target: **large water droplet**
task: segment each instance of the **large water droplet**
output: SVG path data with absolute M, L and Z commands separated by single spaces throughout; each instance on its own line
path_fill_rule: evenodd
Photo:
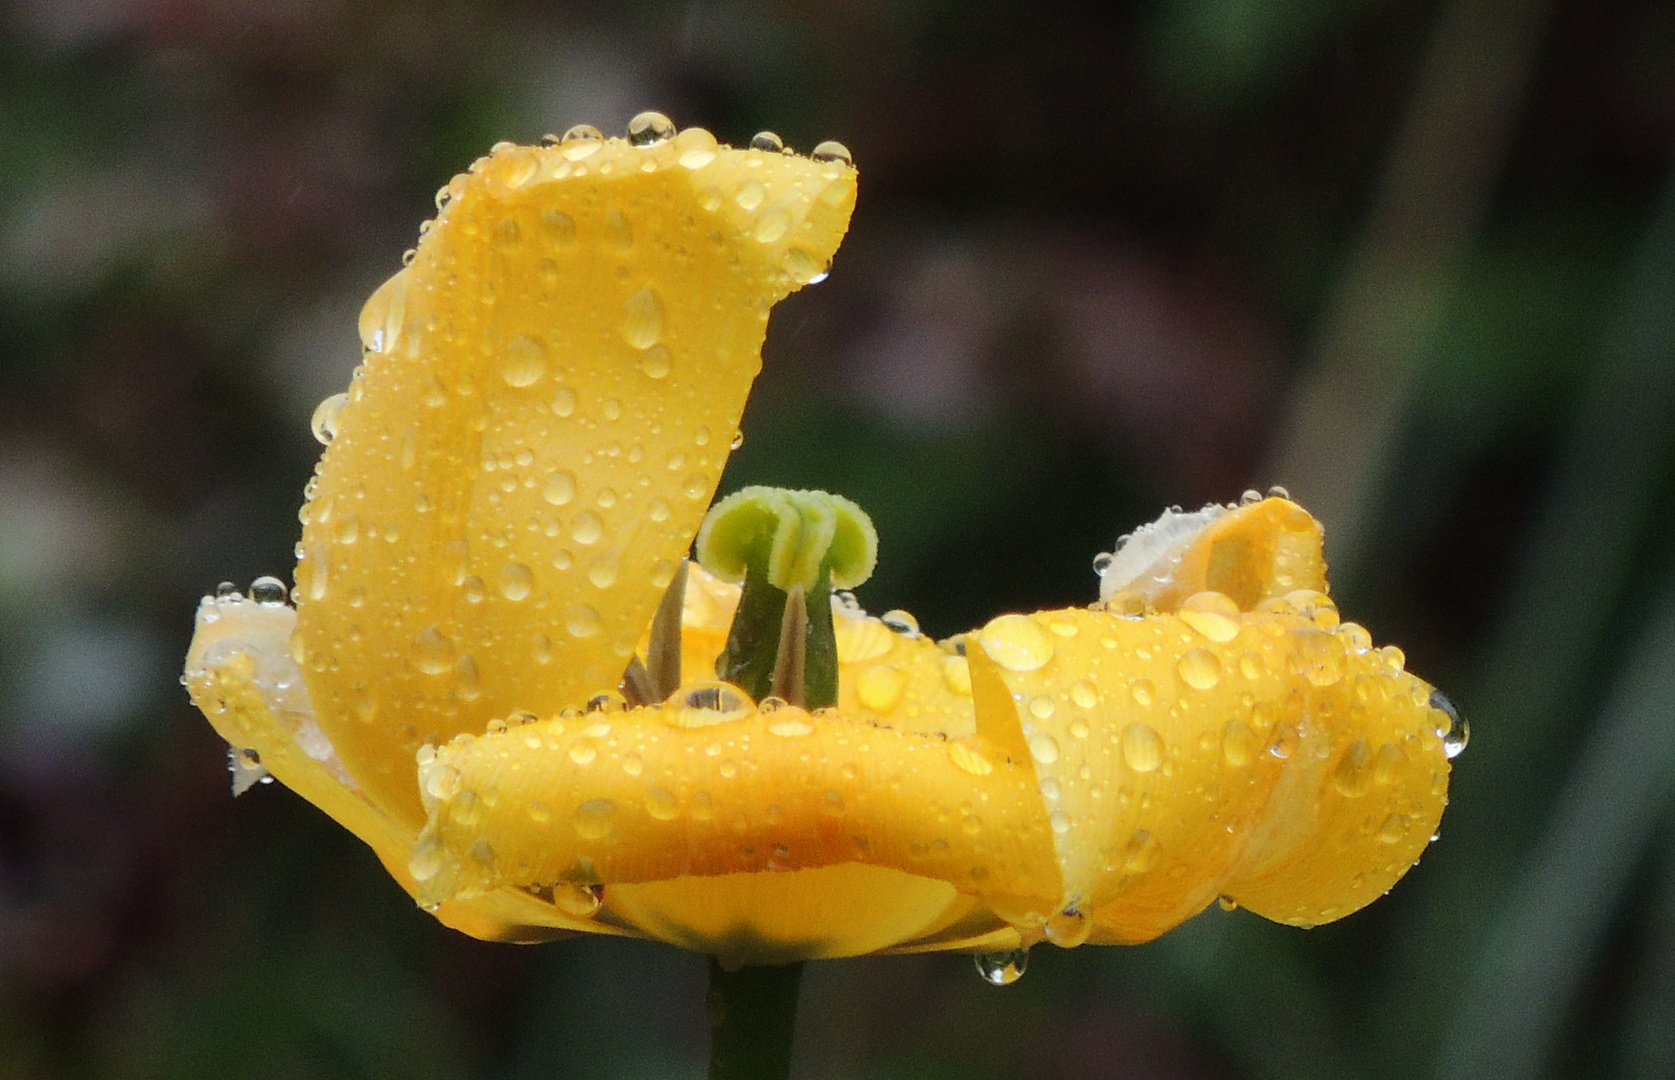
M 287 588 L 281 580 L 272 576 L 263 576 L 255 579 L 250 586 L 250 598 L 259 604 L 267 606 L 283 605 L 287 598 Z
M 1177 665 L 1177 670 L 1181 680 L 1194 689 L 1207 690 L 1214 688 L 1220 681 L 1222 670 L 1220 660 L 1212 653 L 1203 649 L 1192 649 L 1182 655 Z
M 1044 930 L 1047 940 L 1053 944 L 1062 948 L 1073 948 L 1085 943 L 1091 934 L 1093 927 L 1093 920 L 1074 908 L 1067 908 L 1048 919 Z
M 505 598 L 512 601 L 520 601 L 528 597 L 534 586 L 534 577 L 530 567 L 521 562 L 511 561 L 504 565 L 500 572 L 500 591 Z
M 1342 756 L 1332 775 L 1332 785 L 1338 793 L 1348 798 L 1356 798 L 1365 794 L 1368 789 L 1372 771 L 1369 767 L 1370 753 L 1368 745 L 1364 739 L 1356 739 Z
M 479 671 L 475 661 L 468 653 L 460 656 L 454 665 L 455 679 L 455 692 L 462 701 L 473 701 L 481 696 L 481 684 Z
M 784 142 L 779 135 L 771 131 L 760 131 L 750 141 L 750 148 L 773 153 L 782 153 L 785 149 Z
M 670 372 L 672 367 L 671 354 L 665 346 L 655 345 L 644 352 L 640 361 L 640 370 L 649 378 L 656 380 L 664 379 Z
M 323 445 L 329 444 L 336 436 L 341 416 L 347 403 L 347 393 L 338 393 L 327 397 L 318 404 L 311 417 L 311 428 L 314 438 Z
M 908 682 L 908 676 L 898 668 L 883 664 L 874 664 L 862 669 L 856 680 L 857 696 L 864 707 L 880 713 L 886 713 L 893 709 L 900 699 Z
M 573 637 L 586 638 L 596 635 L 601 631 L 603 624 L 599 613 L 588 605 L 578 604 L 570 608 L 566 616 L 566 628 Z
M 1290 657 L 1292 668 L 1314 686 L 1324 687 L 1333 685 L 1342 679 L 1345 659 L 1345 649 L 1338 637 L 1321 629 L 1308 628 L 1297 631 L 1294 637 L 1294 649 Z
M 979 641 L 988 656 L 1005 669 L 1018 672 L 1037 670 L 1047 664 L 1054 655 L 1054 644 L 1047 631 L 1029 616 L 1018 614 L 1001 615 L 990 621 L 979 634 Z
M 415 667 L 424 674 L 439 675 L 450 670 L 454 657 L 454 643 L 434 626 L 429 626 L 414 637 L 412 656 Z
M 535 337 L 525 335 L 514 338 L 507 346 L 501 365 L 501 375 L 507 385 L 516 388 L 528 387 L 540 380 L 547 370 L 547 350 L 545 345 Z
M 1060 748 L 1056 739 L 1050 734 L 1043 732 L 1036 732 L 1028 737 L 1027 743 L 1032 757 L 1041 764 L 1052 764 L 1058 761 L 1060 754 Z
M 1164 742 L 1156 730 L 1146 723 L 1133 723 L 1123 730 L 1121 742 L 1122 755 L 1129 768 L 1139 773 L 1148 773 L 1155 770 L 1161 765 L 1164 753 Z
M 583 511 L 575 515 L 571 522 L 571 536 L 579 544 L 590 545 L 598 541 L 603 534 L 603 521 L 598 515 L 590 511 Z
M 1445 755 L 1450 759 L 1455 758 L 1467 748 L 1470 736 L 1470 725 L 1449 698 L 1439 690 L 1433 690 L 1429 699 L 1429 706 L 1440 714 L 1442 722 L 1438 724 L 1437 733 L 1442 739 Z
M 1217 591 L 1203 591 L 1189 597 L 1181 603 L 1178 614 L 1182 621 L 1205 638 L 1218 643 L 1228 642 L 1238 635 L 1240 624 L 1240 613 L 1236 603 L 1229 597 Z
M 634 348 L 644 350 L 656 345 L 663 331 L 664 311 L 663 303 L 657 292 L 649 285 L 632 294 L 625 303 L 624 318 L 621 329 L 625 340 Z
M 553 887 L 553 903 L 560 911 L 577 918 L 593 918 L 603 906 L 604 886 L 599 884 L 561 883 Z
M 839 163 L 846 166 L 853 165 L 853 158 L 848 148 L 838 141 L 828 140 L 816 145 L 810 153 L 811 160 L 824 163 Z
M 548 476 L 543 488 L 543 498 L 550 504 L 556 506 L 566 505 L 573 500 L 576 488 L 576 480 L 574 474 L 568 470 L 559 469 Z
M 676 128 L 673 122 L 664 114 L 654 111 L 646 111 L 638 114 L 629 121 L 627 128 L 628 139 L 631 144 L 639 147 L 652 146 L 675 137 Z
M 1020 949 L 976 955 L 974 959 L 978 973 L 987 982 L 996 986 L 1004 986 L 1012 984 L 1022 977 L 1026 970 L 1029 956 L 1028 949 Z
M 653 787 L 645 794 L 645 810 L 655 820 L 664 821 L 673 820 L 679 813 L 678 803 L 675 796 L 665 788 Z

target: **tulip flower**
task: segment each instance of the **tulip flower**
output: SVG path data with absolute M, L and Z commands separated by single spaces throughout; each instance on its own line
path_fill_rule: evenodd
M 365 355 L 347 392 L 323 403 L 315 429 L 327 446 L 307 491 L 292 599 L 275 579 L 203 600 L 186 672 L 191 695 L 231 747 L 237 777 L 272 775 L 364 840 L 400 886 L 445 924 L 482 939 L 525 942 L 591 932 L 656 939 L 712 955 L 726 968 L 883 952 L 968 951 L 993 982 L 1015 978 L 1031 945 L 1146 942 L 1220 899 L 1304 927 L 1346 916 L 1390 889 L 1436 832 L 1462 730 L 1450 705 L 1328 599 L 1319 523 L 1282 493 L 1163 517 L 1096 561 L 1102 588 L 1087 607 L 1005 615 L 939 643 L 901 612 L 867 616 L 843 592 L 870 573 L 878 545 L 862 508 L 825 493 L 746 489 L 709 509 L 755 373 L 772 304 L 826 274 L 855 203 L 856 170 L 836 143 L 800 158 L 768 141 L 740 150 L 646 113 L 622 141 L 582 127 L 539 148 L 502 144 L 448 184 L 407 265 L 373 294 L 359 320 Z

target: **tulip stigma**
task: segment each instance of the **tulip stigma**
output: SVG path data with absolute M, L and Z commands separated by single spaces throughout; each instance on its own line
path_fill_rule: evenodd
M 725 649 L 716 660 L 717 677 L 736 685 L 758 701 L 771 697 L 808 709 L 836 707 L 838 699 L 838 654 L 831 609 L 833 587 L 850 588 L 867 580 L 876 562 L 877 537 L 869 517 L 849 499 L 819 491 L 797 491 L 750 486 L 714 504 L 697 536 L 697 560 L 708 571 L 725 580 L 744 583 Z

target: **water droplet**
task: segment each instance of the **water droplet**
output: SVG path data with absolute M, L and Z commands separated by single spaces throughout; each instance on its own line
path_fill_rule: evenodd
M 501 375 L 507 385 L 516 388 L 528 387 L 540 380 L 547 370 L 547 350 L 545 345 L 535 337 L 525 335 L 514 338 L 507 346 L 501 364 Z
M 1036 732 L 1028 737 L 1027 742 L 1032 757 L 1041 764 L 1052 764 L 1058 761 L 1060 754 L 1060 748 L 1056 739 L 1050 734 L 1043 732 Z
M 897 668 L 882 664 L 875 664 L 862 669 L 856 681 L 856 691 L 861 704 L 865 707 L 879 713 L 888 713 L 900 700 L 908 681 L 907 675 Z
M 1261 678 L 1266 672 L 1266 664 L 1260 655 L 1254 652 L 1245 652 L 1240 659 L 1239 665 L 1241 674 L 1248 680 L 1255 680 Z
M 1373 772 L 1375 782 L 1382 786 L 1387 786 L 1395 782 L 1407 764 L 1407 757 L 1400 748 L 1391 743 L 1384 743 L 1375 757 Z
M 660 821 L 673 820 L 679 813 L 678 803 L 674 795 L 663 787 L 654 787 L 645 794 L 645 809 L 649 816 Z
M 1400 813 L 1392 813 L 1385 818 L 1381 825 L 1378 836 L 1380 841 L 1386 844 L 1394 844 L 1400 842 L 1406 835 L 1409 824 L 1408 819 Z
M 1221 661 L 1212 653 L 1203 649 L 1192 649 L 1182 655 L 1177 665 L 1177 670 L 1180 677 L 1188 686 L 1200 690 L 1208 690 L 1213 688 L 1219 683 L 1222 672 Z
M 1295 725 L 1288 723 L 1282 723 L 1274 729 L 1267 748 L 1269 754 L 1278 760 L 1287 760 L 1293 755 L 1301 739 Z
M 1114 553 L 1102 552 L 1093 556 L 1092 567 L 1097 576 L 1103 577 L 1115 560 Z
M 373 293 L 361 310 L 358 327 L 363 346 L 368 352 L 379 353 L 393 350 L 401 327 L 405 321 L 405 303 L 407 288 L 407 275 L 404 270 L 391 277 Z
M 1072 829 L 1074 822 L 1070 814 L 1062 810 L 1055 810 L 1049 816 L 1049 823 L 1054 833 L 1061 835 L 1068 833 Z
M 816 145 L 811 152 L 810 156 L 813 161 L 825 163 L 834 162 L 847 166 L 852 166 L 853 160 L 850 151 L 840 142 L 828 140 Z
M 658 294 L 651 286 L 647 285 L 629 297 L 625 304 L 623 321 L 621 329 L 624 338 L 632 347 L 642 350 L 648 349 L 657 344 L 663 330 L 664 310 L 662 301 Z
M 1366 793 L 1370 779 L 1369 759 L 1371 755 L 1365 739 L 1356 739 L 1344 753 L 1332 775 L 1333 788 L 1346 798 L 1357 798 Z
M 1261 493 L 1254 489 L 1248 489 L 1242 493 L 1239 501 L 1241 505 L 1246 506 L 1253 505 L 1262 501 L 1263 497 Z
M 409 872 L 417 882 L 425 882 L 437 876 L 442 870 L 444 863 L 444 855 L 440 838 L 434 834 L 421 837 L 416 845 L 408 863 Z
M 575 391 L 568 387 L 562 387 L 555 392 L 550 406 L 554 414 L 560 418 L 567 418 L 575 413 L 577 406 L 577 396 Z
M 1240 613 L 1236 603 L 1229 597 L 1217 591 L 1203 591 L 1189 597 L 1181 603 L 1178 614 L 1182 621 L 1211 642 L 1224 643 L 1230 641 L 1238 635 L 1240 626 Z
M 526 598 L 532 590 L 534 582 L 533 573 L 527 565 L 517 561 L 511 561 L 503 566 L 500 573 L 500 591 L 505 598 L 512 601 L 520 601 Z
M 667 521 L 670 515 L 670 507 L 666 500 L 659 498 L 653 500 L 648 507 L 647 516 L 651 521 L 659 523 Z
M 1073 948 L 1085 943 L 1091 934 L 1093 927 L 1093 920 L 1073 908 L 1067 908 L 1048 919 L 1044 930 L 1047 940 L 1053 944 L 1062 948 Z
M 766 190 L 761 183 L 753 180 L 743 183 L 735 196 L 735 201 L 740 208 L 752 212 L 761 206 L 766 196 Z
M 1130 688 L 1131 695 L 1136 703 L 1142 706 L 1150 706 L 1155 699 L 1155 685 L 1148 679 L 1142 678 L 1135 681 Z
M 815 730 L 812 724 L 799 719 L 787 719 L 772 722 L 768 728 L 769 733 L 776 736 L 786 738 L 797 738 L 812 734 Z M 764 701 L 761 705 L 765 706 L 771 698 Z
M 942 675 L 947 688 L 953 693 L 968 697 L 972 695 L 969 661 L 964 656 L 947 656 L 942 659 Z
M 1146 873 L 1156 865 L 1162 847 L 1148 830 L 1141 829 L 1134 832 L 1125 846 L 1122 868 L 1126 873 L 1137 874 Z
M 664 114 L 654 111 L 645 111 L 634 116 L 627 125 L 627 136 L 630 143 L 638 147 L 652 146 L 676 137 L 676 128 L 673 122 Z
M 216 599 L 222 601 L 242 599 L 242 595 L 237 588 L 235 583 L 231 581 L 223 581 L 218 584 L 215 593 Z
M 1029 703 L 1029 709 L 1031 716 L 1038 720 L 1047 720 L 1056 712 L 1056 703 L 1050 695 L 1042 694 L 1032 697 Z
M 950 760 L 955 766 L 975 776 L 989 775 L 993 770 L 994 766 L 986 757 L 962 743 L 955 742 L 949 744 L 947 753 Z
M 992 620 L 984 627 L 979 636 L 980 643 L 990 658 L 1007 670 L 1021 672 L 1037 670 L 1047 664 L 1054 656 L 1054 644 L 1047 631 L 1029 616 L 1018 614 L 1001 615 Z
M 1460 755 L 1468 746 L 1470 735 L 1470 725 L 1449 698 L 1439 690 L 1433 690 L 1429 698 L 1429 707 L 1440 714 L 1437 733 L 1442 740 L 1445 754 L 1450 760 Z
M 744 436 L 741 430 L 736 430 L 734 433 L 729 445 L 729 449 L 735 451 L 741 448 L 744 444 Z
M 1272 485 L 1268 490 L 1268 496 L 1289 500 L 1291 496 L 1287 488 L 1280 485 Z
M 784 143 L 780 136 L 771 131 L 761 131 L 751 138 L 750 148 L 773 153 L 783 153 L 785 149 Z
M 598 612 L 588 605 L 578 604 L 571 606 L 566 615 L 566 627 L 571 636 L 578 638 L 587 638 L 598 634 L 603 627 L 602 620 Z
M 543 488 L 543 498 L 550 504 L 556 506 L 566 505 L 573 500 L 576 488 L 576 482 L 574 474 L 567 470 L 560 469 L 549 475 Z
M 1004 986 L 1012 984 L 1023 976 L 1027 968 L 1029 954 L 1027 949 L 1020 949 L 980 954 L 973 957 L 978 973 L 987 982 L 996 986 Z
M 1137 620 L 1147 616 L 1147 605 L 1143 598 L 1133 592 L 1124 590 L 1115 593 L 1105 601 L 1104 607 L 1107 612 L 1125 619 Z
M 600 884 L 561 883 L 554 886 L 552 890 L 554 906 L 564 913 L 577 918 L 593 918 L 602 907 L 604 895 L 604 886 Z
M 793 281 L 801 285 L 816 284 L 826 279 L 829 274 L 830 266 L 805 249 L 793 245 L 787 249 L 781 260 L 782 266 Z
M 1083 679 L 1072 685 L 1070 692 L 1071 699 L 1076 706 L 1085 709 L 1092 709 L 1098 704 L 1099 696 L 1097 689 L 1090 681 Z
M 454 657 L 454 646 L 452 641 L 441 633 L 434 625 L 421 631 L 415 636 L 413 646 L 413 661 L 416 668 L 425 674 L 438 675 L 445 673 L 451 668 Z
M 1307 628 L 1296 632 L 1293 639 L 1294 647 L 1290 659 L 1293 670 L 1315 686 L 1324 687 L 1336 684 L 1343 676 L 1345 653 L 1343 644 L 1336 636 L 1321 629 Z
M 595 560 L 589 567 L 587 574 L 588 579 L 591 584 L 600 589 L 608 589 L 614 584 L 618 576 L 620 565 L 617 554 L 607 552 Z
M 424 770 L 422 777 L 425 792 L 433 798 L 443 801 L 451 800 L 460 792 L 461 773 L 453 765 L 441 764 Z
M 1124 729 L 1121 740 L 1122 755 L 1129 768 L 1138 773 L 1150 773 L 1161 765 L 1164 754 L 1164 742 L 1156 730 L 1146 723 L 1134 723 Z
M 287 588 L 281 580 L 272 576 L 263 576 L 255 579 L 250 586 L 250 598 L 259 604 L 267 606 L 283 605 L 287 598 Z
M 687 477 L 682 486 L 682 492 L 689 500 L 698 501 L 704 499 L 710 490 L 710 478 L 701 473 L 694 473 Z
M 1249 763 L 1254 755 L 1256 747 L 1256 733 L 1240 719 L 1231 719 L 1224 724 L 1222 735 L 1222 748 L 1224 757 L 1228 764 L 1238 768 Z
M 571 522 L 571 536 L 574 541 L 585 546 L 596 542 L 603 536 L 603 521 L 598 515 L 590 511 L 583 511 L 575 515 Z
M 468 654 L 460 656 L 454 665 L 455 679 L 455 692 L 462 701 L 473 701 L 481 696 L 480 676 L 475 660 Z
M 640 368 L 643 374 L 652 379 L 657 380 L 665 378 L 670 372 L 672 367 L 671 354 L 665 346 L 659 345 L 654 345 L 643 353 L 640 362 Z
M 790 211 L 784 207 L 775 207 L 762 213 L 757 220 L 754 234 L 757 241 L 763 243 L 772 243 L 782 238 L 789 229 L 791 222 Z
M 338 393 L 329 396 L 321 401 L 313 412 L 311 419 L 311 428 L 314 438 L 323 445 L 329 444 L 337 434 L 340 420 L 348 398 L 347 393 Z

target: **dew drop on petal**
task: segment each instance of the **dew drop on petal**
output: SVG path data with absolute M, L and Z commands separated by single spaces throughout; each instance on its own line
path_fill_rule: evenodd
M 1207 690 L 1214 688 L 1219 682 L 1222 674 L 1221 661 L 1212 653 L 1203 649 L 1192 649 L 1182 655 L 1176 667 L 1182 681 L 1194 689 Z
M 503 381 L 510 387 L 521 388 L 533 385 L 545 375 L 547 368 L 547 351 L 545 345 L 532 336 L 525 335 L 514 338 L 507 346 L 501 362 L 501 373 Z
M 1164 752 L 1164 743 L 1157 731 L 1146 723 L 1134 723 L 1124 729 L 1121 739 L 1122 756 L 1129 768 L 1138 773 L 1148 773 L 1155 770 L 1161 765 Z
M 318 404 L 311 417 L 311 428 L 314 438 L 323 445 L 329 444 L 336 436 L 341 416 L 348 399 L 347 393 L 338 393 L 327 397 Z
M 1018 614 L 1001 615 L 990 621 L 979 634 L 979 641 L 988 656 L 1005 669 L 1017 672 L 1034 671 L 1046 665 L 1054 656 L 1054 644 L 1047 631 L 1029 616 Z
M 1199 634 L 1213 642 L 1222 643 L 1230 641 L 1238 635 L 1240 624 L 1240 612 L 1235 602 L 1224 594 L 1214 591 L 1203 591 L 1189 597 L 1181 603 L 1178 613 L 1180 619 Z

